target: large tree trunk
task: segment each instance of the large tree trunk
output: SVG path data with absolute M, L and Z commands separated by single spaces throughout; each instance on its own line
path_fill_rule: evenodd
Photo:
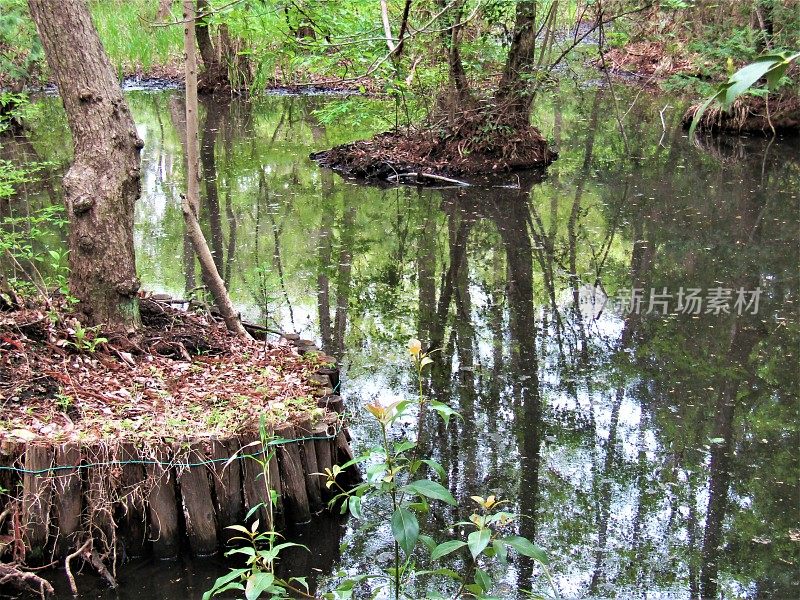
M 500 112 L 506 115 L 509 120 L 527 124 L 532 101 L 528 79 L 535 65 L 536 33 L 536 0 L 519 0 L 516 9 L 516 18 L 512 42 L 500 82 L 495 97 Z
M 203 63 L 204 69 L 199 81 L 199 89 L 203 92 L 212 92 L 230 90 L 230 85 L 227 68 L 222 59 L 222 53 L 219 48 L 215 48 L 211 35 L 211 31 L 206 19 L 201 16 L 209 9 L 208 0 L 197 0 L 197 7 L 198 19 L 196 23 L 196 32 L 197 44 Z
M 143 146 L 113 70 L 91 21 L 89 10 L 83 0 L 29 0 L 28 4 L 44 47 L 48 63 L 58 86 L 74 141 L 75 154 L 73 162 L 64 179 L 65 202 L 70 226 L 69 239 L 70 291 L 79 300 L 78 309 L 86 323 L 101 324 L 112 330 L 134 330 L 140 326 L 137 292 L 140 284 L 136 276 L 133 240 L 134 205 L 140 194 L 140 151 Z

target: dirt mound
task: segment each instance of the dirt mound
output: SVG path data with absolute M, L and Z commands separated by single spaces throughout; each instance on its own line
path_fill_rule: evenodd
M 543 168 L 555 160 L 558 154 L 549 148 L 547 142 L 536 128 L 530 125 L 513 127 L 495 124 L 480 115 L 463 115 L 452 124 L 444 124 L 379 134 L 371 139 L 347 144 L 325 151 L 311 154 L 311 158 L 323 165 L 350 176 L 375 180 L 398 181 L 408 174 L 419 174 L 419 183 L 435 181 L 423 177 L 429 175 L 456 177 L 477 176 L 526 169 Z

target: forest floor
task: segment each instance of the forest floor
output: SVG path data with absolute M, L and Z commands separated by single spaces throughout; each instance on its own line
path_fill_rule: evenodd
M 245 341 L 229 335 L 224 326 L 206 314 L 176 309 L 165 303 L 143 298 L 140 305 L 144 329 L 133 338 L 103 338 L 99 332 L 85 328 L 67 315 L 33 304 L 0 313 L 0 440 L 25 442 L 38 439 L 86 442 L 127 439 L 171 439 L 177 441 L 247 431 L 258 431 L 259 417 L 265 410 L 274 425 L 318 410 L 311 376 L 328 358 L 312 354 L 302 357 L 288 344 Z
M 647 85 L 656 85 L 672 76 L 681 74 L 688 75 L 697 75 L 699 71 L 697 66 L 703 62 L 703 57 L 698 54 L 689 52 L 674 54 L 667 51 L 666 44 L 662 42 L 644 41 L 630 43 L 622 47 L 609 49 L 604 55 L 605 65 L 612 74 L 623 77 L 628 81 L 632 79 Z M 598 59 L 594 63 L 595 67 L 602 68 L 602 61 Z

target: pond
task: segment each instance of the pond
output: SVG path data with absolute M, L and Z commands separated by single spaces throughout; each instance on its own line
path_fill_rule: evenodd
M 274 96 L 252 101 L 202 102 L 202 220 L 218 266 L 237 305 L 249 320 L 312 337 L 343 363 L 343 388 L 358 451 L 374 443 L 376 432 L 360 410 L 366 403 L 415 397 L 415 382 L 405 346 L 412 336 L 439 350 L 425 386 L 428 394 L 460 411 L 449 429 L 431 420 L 423 424 L 432 454 L 443 464 L 461 507 L 429 518 L 429 529 L 468 517 L 470 495 L 498 495 L 521 517 L 520 533 L 533 539 L 551 555 L 553 579 L 563 597 L 687 598 L 703 596 L 790 598 L 799 592 L 798 383 L 800 224 L 800 145 L 796 139 L 707 138 L 694 147 L 680 126 L 681 102 L 632 90 L 616 91 L 625 129 L 621 135 L 613 97 L 603 87 L 566 87 L 538 103 L 533 119 L 561 153 L 544 177 L 515 173 L 482 186 L 435 189 L 366 186 L 320 169 L 307 154 L 389 128 L 395 121 L 394 105 L 362 98 Z M 143 195 L 136 214 L 136 257 L 144 288 L 184 298 L 196 292 L 201 280 L 184 229 L 179 196 L 185 185 L 181 91 L 127 93 L 143 140 Z M 342 570 L 355 573 L 386 560 L 386 531 L 361 531 L 353 521 L 324 518 L 291 534 L 312 549 L 286 558 L 290 572 L 320 579 Z M 59 180 L 69 161 L 68 132 L 56 98 L 39 102 L 27 135 L 1 152 L 19 161 L 48 160 L 41 183 L 28 185 L 6 210 L 30 210 L 58 199 Z M 167 563 L 135 562 L 123 570 L 120 591 L 101 590 L 86 576 L 79 583 L 88 598 L 197 598 L 225 568 L 221 559 Z M 517 589 L 549 590 L 538 566 L 522 561 L 513 564 L 500 595 L 513 599 Z

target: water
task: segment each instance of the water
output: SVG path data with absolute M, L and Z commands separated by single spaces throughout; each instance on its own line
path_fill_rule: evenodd
M 534 119 L 562 153 L 543 181 L 532 175 L 507 176 L 490 187 L 434 190 L 365 186 L 317 168 L 307 153 L 388 128 L 394 121 L 393 105 L 361 99 L 279 97 L 204 106 L 202 219 L 219 268 L 245 316 L 312 337 L 342 361 L 357 447 L 369 447 L 376 433 L 358 408 L 371 401 L 414 397 L 415 390 L 405 347 L 411 336 L 442 349 L 425 387 L 432 396 L 457 408 L 464 418 L 447 430 L 431 421 L 425 430 L 463 508 L 431 519 L 428 528 L 468 516 L 469 495 L 497 494 L 522 516 L 520 533 L 533 538 L 552 556 L 554 579 L 563 597 L 687 598 L 699 596 L 794 598 L 799 594 L 798 391 L 798 267 L 800 163 L 797 140 L 718 139 L 692 147 L 679 125 L 679 101 L 622 92 L 626 136 L 620 134 L 610 95 L 599 88 L 570 88 L 539 103 Z M 184 187 L 180 92 L 128 93 L 144 145 L 144 193 L 136 217 L 137 260 L 144 287 L 183 298 L 199 285 L 199 271 L 189 257 L 178 197 Z M 358 573 L 385 560 L 386 531 L 362 532 L 354 524 L 325 521 L 299 532 L 315 552 L 288 560 L 293 573 L 326 576 L 340 569 Z M 10 208 L 37 207 L 58 197 L 58 177 L 68 165 L 69 143 L 59 106 L 43 100 L 25 143 L 6 144 L 2 154 L 52 160 L 43 183 L 30 185 Z M 224 567 L 217 559 L 199 563 L 135 563 L 121 590 L 86 597 L 197 599 Z M 513 598 L 515 588 L 548 590 L 537 566 L 514 562 L 500 595 Z M 616 305 L 634 289 L 641 309 L 627 312 Z M 266 316 L 260 305 L 260 282 L 265 280 L 269 298 Z M 696 315 L 689 299 L 694 288 L 704 303 Z M 325 127 L 317 112 L 339 117 Z

